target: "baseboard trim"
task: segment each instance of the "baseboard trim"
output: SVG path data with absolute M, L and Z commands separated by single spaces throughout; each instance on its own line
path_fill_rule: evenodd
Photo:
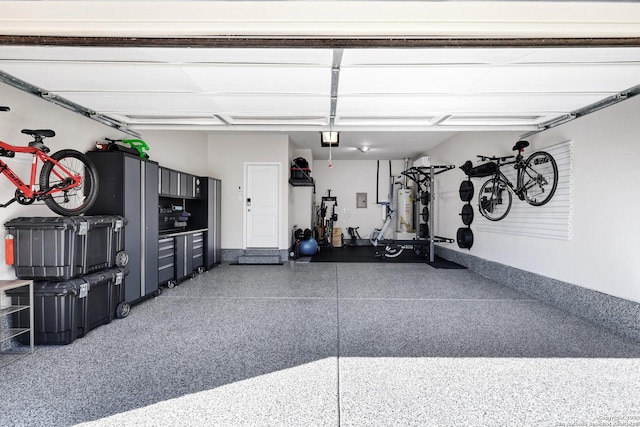
M 443 258 L 465 266 L 470 270 L 504 285 L 521 291 L 548 304 L 590 321 L 623 336 L 640 342 L 640 304 L 635 302 L 616 297 L 586 288 L 533 273 L 440 246 L 436 246 L 435 253 Z

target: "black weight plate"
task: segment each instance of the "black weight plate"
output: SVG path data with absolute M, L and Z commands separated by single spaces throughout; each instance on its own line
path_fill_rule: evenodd
M 427 222 L 429 219 L 429 210 L 427 206 L 424 206 L 421 213 L 421 217 L 424 222 Z
M 429 236 L 429 228 L 428 224 L 424 223 L 425 224 L 420 224 L 420 230 L 419 228 L 420 237 L 423 238 L 428 238 Z
M 430 193 L 428 192 L 424 192 L 420 197 L 420 201 L 422 205 L 428 205 L 430 201 Z
M 459 247 L 469 249 L 472 247 L 474 238 L 473 237 L 473 231 L 469 228 L 459 228 L 457 232 L 457 242 Z
M 464 181 L 460 184 L 459 193 L 460 197 L 462 201 L 466 202 L 470 201 L 473 197 L 474 191 L 474 187 L 473 183 L 469 180 L 465 181 Z
M 462 209 L 461 216 L 462 221 L 464 225 L 469 225 L 473 222 L 474 216 L 474 212 L 473 207 L 469 204 L 465 204 Z

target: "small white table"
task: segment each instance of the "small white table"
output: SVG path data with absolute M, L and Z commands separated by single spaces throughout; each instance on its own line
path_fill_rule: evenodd
M 34 349 L 34 297 L 33 280 L 0 280 L 0 293 L 9 290 L 24 287 L 28 287 L 28 305 L 22 302 L 18 305 L 6 304 L 0 304 L 0 366 L 6 365 L 25 355 L 33 353 Z M 17 327 L 9 326 L 10 322 L 9 316 L 14 313 L 20 312 L 25 310 L 29 310 L 29 317 L 28 327 Z M 24 334 L 29 334 L 29 346 L 17 346 L 10 343 L 10 340 Z

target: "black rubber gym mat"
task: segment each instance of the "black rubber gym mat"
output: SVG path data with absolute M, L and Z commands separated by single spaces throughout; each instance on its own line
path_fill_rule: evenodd
M 436 255 L 433 263 L 430 263 L 428 257 L 417 255 L 413 250 L 407 249 L 397 257 L 393 258 L 381 257 L 385 247 L 381 246 L 376 247 L 372 246 L 347 246 L 333 248 L 329 247 L 321 247 L 319 253 L 311 257 L 311 262 L 350 262 L 371 263 L 375 262 L 398 263 L 425 263 L 435 268 L 450 269 L 465 269 L 465 267 L 453 262 L 444 259 Z

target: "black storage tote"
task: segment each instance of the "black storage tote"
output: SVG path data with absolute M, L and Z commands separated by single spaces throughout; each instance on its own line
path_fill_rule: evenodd
M 127 220 L 121 216 L 69 216 L 67 217 L 22 217 L 11 220 L 4 225 L 13 237 L 14 261 L 15 275 L 21 279 L 42 279 L 57 280 L 68 279 L 92 272 L 115 266 L 124 267 L 129 259 L 124 251 L 124 228 Z
M 85 335 L 91 330 L 110 322 L 115 318 L 118 306 L 124 299 L 123 278 L 129 272 L 125 269 L 116 267 L 63 281 L 34 281 L 34 330 L 35 344 L 68 344 Z M 6 291 L 7 295 L 11 297 L 13 305 L 24 305 L 29 303 L 28 291 L 20 288 Z M 29 322 L 28 311 L 23 310 L 12 315 L 12 328 L 28 327 Z

